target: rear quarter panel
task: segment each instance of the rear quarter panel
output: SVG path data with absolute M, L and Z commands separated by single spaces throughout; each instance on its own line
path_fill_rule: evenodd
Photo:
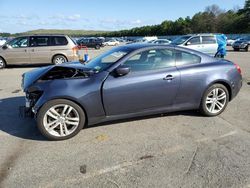
M 216 61 L 209 63 L 202 63 L 194 65 L 182 66 L 178 67 L 179 72 L 180 70 L 181 80 L 180 89 L 176 98 L 175 105 L 180 106 L 183 108 L 187 108 L 194 109 L 199 108 L 202 97 L 204 93 L 209 87 L 215 83 L 223 83 L 228 86 L 231 90 L 233 86 L 233 82 L 239 82 L 240 78 L 238 73 L 233 64 L 229 62 L 219 61 L 221 62 Z

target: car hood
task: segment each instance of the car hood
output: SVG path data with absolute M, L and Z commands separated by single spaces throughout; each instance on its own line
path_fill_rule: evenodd
M 25 92 L 32 84 L 33 84 L 39 80 L 41 81 L 45 81 L 58 79 L 75 78 L 81 77 L 84 78 L 88 77 L 94 73 L 91 69 L 87 68 L 82 64 L 79 62 L 75 62 L 71 63 L 67 63 L 59 65 L 53 65 L 45 67 L 35 69 L 31 71 L 27 72 L 22 75 L 22 87 Z

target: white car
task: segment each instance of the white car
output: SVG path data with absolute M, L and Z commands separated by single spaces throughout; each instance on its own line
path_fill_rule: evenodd
M 148 43 L 159 44 L 169 44 L 172 42 L 170 40 L 164 39 L 159 39 L 151 41 Z
M 120 42 L 114 39 L 112 39 L 108 41 L 103 43 L 105 46 L 115 46 L 120 44 Z
M 179 37 L 171 42 L 171 44 L 180 46 L 191 49 L 199 51 L 210 55 L 213 56 L 217 53 L 218 45 L 216 37 L 216 35 L 212 34 L 198 34 L 196 35 L 186 35 Z
M 3 46 L 6 42 L 6 40 L 4 39 L 0 39 L 0 46 Z
M 227 46 L 232 46 L 233 44 L 236 40 L 230 39 L 228 39 L 227 42 Z

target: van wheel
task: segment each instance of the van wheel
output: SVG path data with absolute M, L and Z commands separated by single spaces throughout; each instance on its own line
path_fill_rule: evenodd
M 97 49 L 100 49 L 100 45 L 96 45 L 95 48 L 95 49 L 99 50 Z
M 245 51 L 247 52 L 249 48 L 250 47 L 246 46 Z
M 4 69 L 6 67 L 6 63 L 4 59 L 1 57 L 0 58 L 0 69 Z
M 56 140 L 54 141 L 68 139 L 76 135 L 84 126 L 86 122 L 86 117 L 84 112 L 80 106 L 73 102 L 68 100 L 62 99 L 57 99 L 46 102 L 38 112 L 37 121 L 38 128 L 42 134 L 50 140 Z
M 203 96 L 200 107 L 200 110 L 203 115 L 213 117 L 211 116 L 216 116 L 223 112 L 225 109 L 228 103 L 229 99 L 229 94 L 227 89 L 224 85 L 220 84 L 214 84 L 207 89 Z
M 65 56 L 61 55 L 57 55 L 53 57 L 52 63 L 56 65 L 59 64 L 61 64 L 67 62 L 67 60 Z

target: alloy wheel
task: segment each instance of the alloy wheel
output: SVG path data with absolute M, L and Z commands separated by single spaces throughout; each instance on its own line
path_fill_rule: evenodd
M 74 132 L 76 130 L 80 123 L 80 118 L 79 114 L 75 108 L 69 105 L 65 104 L 60 104 L 58 105 L 52 106 L 45 114 L 43 119 L 43 123 L 44 127 L 48 133 L 54 136 L 58 137 L 62 137 L 67 136 Z
M 227 96 L 225 91 L 221 88 L 215 88 L 207 95 L 206 102 L 206 108 L 210 113 L 215 114 L 220 112 L 225 107 L 227 100 Z
M 57 57 L 55 60 L 55 64 L 61 64 L 66 62 L 65 58 L 63 57 Z
M 0 69 L 3 68 L 4 68 L 4 62 L 2 58 L 0 58 Z

